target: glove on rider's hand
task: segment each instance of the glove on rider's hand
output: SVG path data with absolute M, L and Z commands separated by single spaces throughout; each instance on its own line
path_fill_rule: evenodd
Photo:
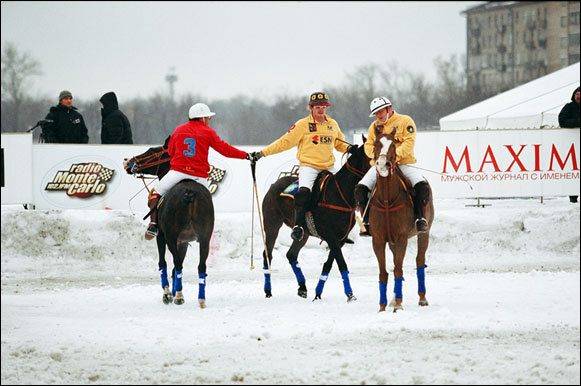
M 358 145 L 354 144 L 355 145 L 350 145 L 347 150 L 347 152 L 351 154 L 355 154 L 355 153 L 359 147 Z
M 254 162 L 256 162 L 265 155 L 260 151 L 256 151 L 258 152 L 253 152 L 251 155 Z

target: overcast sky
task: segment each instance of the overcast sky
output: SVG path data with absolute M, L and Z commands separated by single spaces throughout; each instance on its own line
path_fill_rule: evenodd
M 433 80 L 435 76 L 433 61 L 438 55 L 447 60 L 451 54 L 464 55 L 466 50 L 466 18 L 460 12 L 483 2 L 479 1 L 452 2 L 124 2 L 37 2 L 1 1 L 1 33 L 3 50 L 6 42 L 13 42 L 20 52 L 26 52 L 41 62 L 43 75 L 31 78 L 29 94 L 57 97 L 60 90 L 67 89 L 76 97 L 86 100 L 99 97 L 106 92 L 115 90 L 121 102 L 132 97 L 148 97 L 157 92 L 167 93 L 169 88 L 165 78 L 172 68 L 177 76 L 175 92 L 178 96 L 191 92 L 211 99 L 226 98 L 241 94 L 267 101 L 278 94 L 306 95 L 329 86 L 336 87 L 345 84 L 346 76 L 360 66 L 374 63 L 382 66 L 392 63 Z

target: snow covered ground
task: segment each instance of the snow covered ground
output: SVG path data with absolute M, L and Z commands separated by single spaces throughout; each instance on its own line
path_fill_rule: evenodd
M 312 238 L 298 257 L 307 279 L 308 299 L 296 296 L 297 282 L 285 257 L 290 241 L 290 229 L 282 228 L 274 253 L 273 298 L 264 298 L 259 221 L 255 219 L 254 264 L 257 268 L 251 271 L 251 214 L 217 213 L 207 280 L 207 309 L 197 307 L 197 242 L 190 245 L 184 266 L 184 306 L 162 304 L 155 241 L 145 242 L 143 212 L 67 210 L 27 211 L 18 206 L 1 206 L 1 383 L 11 384 L 580 384 L 580 204 L 571 204 L 566 197 L 538 199 L 480 200 L 486 208 L 468 207 L 476 200 L 438 200 L 427 258 L 426 280 L 428 307 L 418 307 L 415 271 L 415 239 L 410 240 L 404 268 L 404 311 L 378 313 L 378 271 L 370 240 L 351 232 L 356 244 L 343 247 L 357 301 L 347 304 L 339 274 L 335 264 L 320 301 L 313 303 L 314 290 L 328 250 Z M 389 276 L 388 292 L 393 291 L 393 274 Z

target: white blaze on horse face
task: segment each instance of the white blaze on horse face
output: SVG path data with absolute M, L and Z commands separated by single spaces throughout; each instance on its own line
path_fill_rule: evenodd
M 387 177 L 389 173 L 389 169 L 386 164 L 387 164 L 387 153 L 389 148 L 392 142 L 385 137 L 384 137 L 380 139 L 382 146 L 380 152 L 375 164 L 378 174 L 383 177 Z

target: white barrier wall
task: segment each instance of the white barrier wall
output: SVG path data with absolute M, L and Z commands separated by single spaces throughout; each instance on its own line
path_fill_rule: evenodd
M 419 167 L 430 170 L 424 172 L 437 198 L 548 196 L 579 195 L 579 129 L 546 129 L 534 130 L 459 131 L 450 132 L 432 131 L 417 133 L 415 152 Z M 2 204 L 32 203 L 39 209 L 66 208 L 89 209 L 129 209 L 135 212 L 146 212 L 147 193 L 142 180 L 126 174 L 122 166 L 123 159 L 142 153 L 154 145 L 101 145 L 33 144 L 31 134 L 2 134 L 2 146 L 4 153 L 5 185 L 2 189 Z M 211 150 L 209 160 L 214 169 L 209 180 L 216 210 L 223 212 L 250 211 L 252 203 L 253 187 L 250 165 L 247 160 L 229 159 Z M 289 173 L 297 166 L 296 149 L 261 159 L 257 164 L 256 177 L 260 199 L 280 174 Z M 263 148 L 254 146 L 240 146 L 243 151 L 254 151 Z M 340 168 L 343 156 L 336 152 L 336 166 Z M 361 142 L 361 135 L 356 135 L 355 140 Z

